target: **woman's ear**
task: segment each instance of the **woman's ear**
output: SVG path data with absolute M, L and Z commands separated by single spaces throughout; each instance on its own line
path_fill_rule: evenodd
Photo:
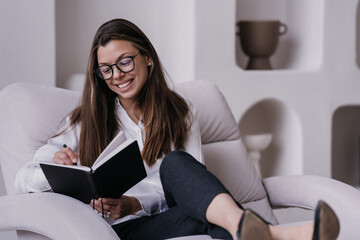
M 149 57 L 147 57 L 146 60 L 147 64 L 147 68 L 149 72 L 148 78 L 151 76 L 154 68 L 152 59 Z
M 144 55 L 146 63 L 149 68 L 152 64 L 152 60 L 151 57 L 145 54 L 145 57 Z
M 147 66 L 151 66 L 152 64 L 152 59 L 148 56 L 146 56 L 146 58 Z

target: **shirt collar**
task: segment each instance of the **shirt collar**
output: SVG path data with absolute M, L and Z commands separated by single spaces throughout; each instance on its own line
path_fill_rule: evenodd
M 122 116 L 126 115 L 126 116 L 131 122 L 135 124 L 130 118 L 127 113 L 126 111 L 121 104 L 119 99 L 117 96 L 115 100 L 116 104 L 114 105 L 116 105 L 116 109 L 119 115 L 121 121 Z M 143 128 L 143 121 L 142 116 L 143 118 L 142 114 L 139 118 L 139 121 L 138 126 L 142 126 Z

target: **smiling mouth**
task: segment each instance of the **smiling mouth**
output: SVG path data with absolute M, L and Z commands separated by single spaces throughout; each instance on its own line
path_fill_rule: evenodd
M 122 84 L 116 86 L 119 88 L 124 88 L 129 85 L 133 82 L 133 79 L 130 80 Z

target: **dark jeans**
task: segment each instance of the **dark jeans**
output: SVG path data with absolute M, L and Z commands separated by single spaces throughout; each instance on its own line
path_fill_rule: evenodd
M 113 226 L 113 228 L 122 240 L 148 240 L 152 239 L 157 240 L 183 236 L 194 235 L 207 234 L 214 238 L 227 239 L 232 239 L 230 234 L 222 228 L 212 224 L 207 221 L 205 215 L 208 206 L 215 196 L 221 193 L 228 193 L 222 183 L 201 164 L 188 153 L 181 151 L 175 151 L 166 155 L 160 167 L 160 176 L 169 210 L 154 216 L 147 216 L 121 223 Z

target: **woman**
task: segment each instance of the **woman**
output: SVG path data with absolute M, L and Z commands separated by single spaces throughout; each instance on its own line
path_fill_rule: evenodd
M 164 239 L 174 237 L 201 234 L 208 234 L 215 238 L 228 239 L 320 239 L 336 239 L 340 228 L 335 214 L 323 201 L 319 203 L 316 213 L 316 221 L 299 227 L 281 228 L 268 225 L 256 214 L 249 210 L 245 211 L 231 196 L 218 179 L 208 172 L 202 164 L 201 142 L 198 122 L 192 117 L 195 110 L 193 106 L 167 87 L 163 70 L 154 47 L 141 30 L 131 22 L 121 19 L 114 19 L 102 25 L 96 33 L 92 45 L 86 75 L 86 79 L 81 103 L 67 118 L 68 125 L 56 136 L 49 140 L 48 144 L 39 149 L 34 158 L 35 163 L 28 164 L 19 171 L 16 182 L 17 190 L 23 192 L 36 192 L 51 189 L 36 162 L 51 161 L 58 164 L 71 165 L 77 162 L 82 165 L 91 166 L 94 161 L 119 131 L 124 131 L 126 137 L 137 140 L 145 163 L 148 177 L 132 188 L 118 199 L 105 198 L 92 200 L 90 204 L 99 212 L 103 211 L 121 239 Z M 69 147 L 61 148 L 64 143 Z

